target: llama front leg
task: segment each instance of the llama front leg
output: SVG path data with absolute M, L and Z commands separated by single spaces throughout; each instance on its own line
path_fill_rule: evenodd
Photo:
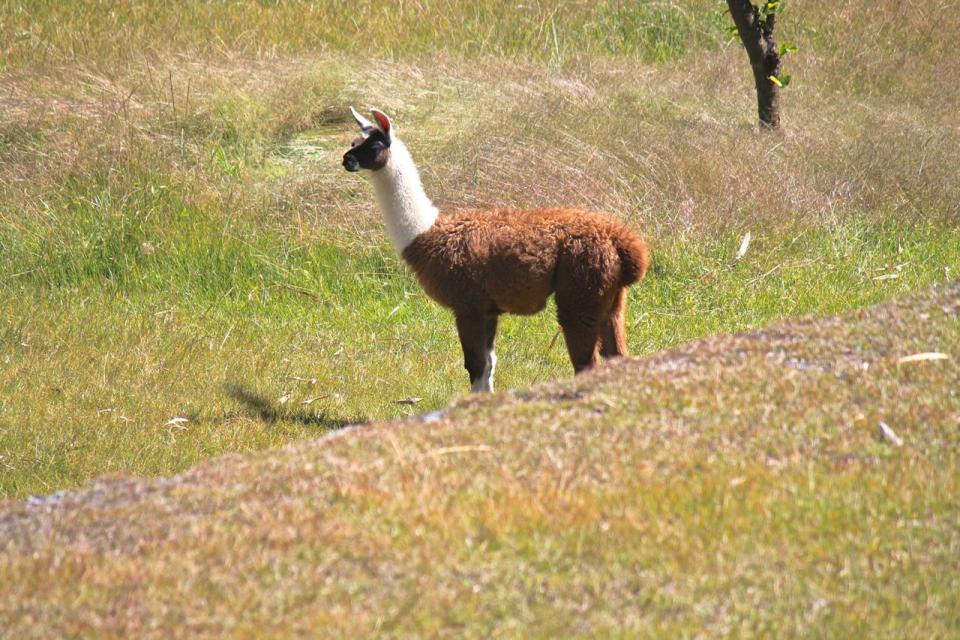
M 493 377 L 497 362 L 497 357 L 494 348 L 498 319 L 497 315 L 491 315 L 486 318 L 485 325 L 485 334 L 486 358 L 483 376 L 484 391 L 493 392 Z
M 459 337 L 464 356 L 464 365 L 470 377 L 472 392 L 492 391 L 492 376 L 496 358 L 492 354 L 492 348 L 488 350 L 488 344 L 486 333 L 488 321 L 482 313 L 470 313 L 466 312 L 456 314 L 456 324 Z

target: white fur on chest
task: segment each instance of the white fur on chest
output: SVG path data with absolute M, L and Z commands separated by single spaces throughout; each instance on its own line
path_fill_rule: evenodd
M 393 245 L 398 254 L 402 254 L 403 250 L 420 234 L 430 229 L 438 215 L 438 211 L 424 191 L 419 174 L 407 149 L 399 140 L 393 139 L 390 148 L 390 158 L 383 168 L 371 174 L 371 181 Z

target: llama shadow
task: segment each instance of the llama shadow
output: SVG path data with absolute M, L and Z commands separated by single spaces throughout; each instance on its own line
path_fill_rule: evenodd
M 307 427 L 313 427 L 323 431 L 332 431 L 340 429 L 348 425 L 362 424 L 367 422 L 367 418 L 341 418 L 330 416 L 326 411 L 312 411 L 299 406 L 285 407 L 271 400 L 263 394 L 248 388 L 238 383 L 231 382 L 225 385 L 227 394 L 243 406 L 247 415 L 271 425 L 283 421 L 295 422 Z

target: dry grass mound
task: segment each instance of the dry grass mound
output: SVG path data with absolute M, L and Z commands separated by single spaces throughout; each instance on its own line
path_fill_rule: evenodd
M 591 375 L 522 391 L 465 400 L 438 415 L 348 429 L 326 438 L 256 455 L 224 457 L 168 479 L 106 478 L 76 492 L 2 505 L 0 523 L 0 634 L 9 637 L 148 637 L 444 635 L 466 636 L 741 635 L 840 637 L 940 637 L 958 633 L 960 520 L 960 383 L 960 286 L 956 283 L 842 318 L 788 322 L 757 332 L 706 339 L 649 358 L 625 360 Z

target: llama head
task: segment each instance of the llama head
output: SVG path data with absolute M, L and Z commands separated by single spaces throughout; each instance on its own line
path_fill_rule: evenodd
M 351 107 L 351 113 L 361 130 L 361 135 L 352 142 L 351 147 L 343 156 L 343 166 L 348 171 L 355 172 L 361 169 L 376 171 L 384 167 L 390 158 L 391 133 L 390 120 L 384 113 L 376 109 L 372 109 L 371 113 L 377 125 L 372 123 Z

